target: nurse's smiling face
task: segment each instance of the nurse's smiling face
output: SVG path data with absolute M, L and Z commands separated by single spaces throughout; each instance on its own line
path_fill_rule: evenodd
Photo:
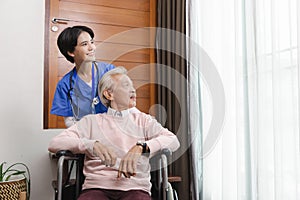
M 88 62 L 95 61 L 95 53 L 96 47 L 94 43 L 94 41 L 89 34 L 90 33 L 84 32 L 82 32 L 79 36 L 77 40 L 77 45 L 75 48 L 74 52 L 68 52 L 69 55 L 73 57 L 76 64 L 77 65 L 79 65 L 84 62 Z

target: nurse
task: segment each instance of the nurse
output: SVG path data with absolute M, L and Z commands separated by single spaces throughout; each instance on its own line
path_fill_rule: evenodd
M 94 38 L 94 32 L 89 27 L 83 26 L 73 26 L 65 29 L 61 32 L 57 40 L 57 44 L 60 51 L 65 57 L 69 61 L 74 64 L 74 68 L 69 72 L 58 82 L 50 113 L 53 114 L 64 117 L 65 126 L 69 127 L 84 116 L 88 114 L 102 113 L 107 111 L 107 109 L 100 101 L 97 92 L 97 85 L 103 74 L 115 67 L 114 65 L 96 61 L 95 53 L 96 49 L 93 38 Z

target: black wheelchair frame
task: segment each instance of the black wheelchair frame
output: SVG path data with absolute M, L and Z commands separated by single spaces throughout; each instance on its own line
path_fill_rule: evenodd
M 66 150 L 62 150 L 50 156 L 55 159 L 58 159 L 57 164 L 57 180 L 51 182 L 55 192 L 55 200 L 76 200 L 80 194 L 82 185 L 84 180 L 83 170 L 84 160 L 84 154 L 74 154 L 70 151 Z M 178 200 L 177 191 L 173 189 L 171 184 L 168 180 L 168 160 L 170 157 L 172 152 L 167 149 L 163 149 L 161 152 L 152 158 L 150 163 L 156 170 L 151 172 L 151 177 L 152 187 L 151 191 L 153 200 Z M 71 175 L 74 168 L 75 164 L 75 179 L 71 179 Z

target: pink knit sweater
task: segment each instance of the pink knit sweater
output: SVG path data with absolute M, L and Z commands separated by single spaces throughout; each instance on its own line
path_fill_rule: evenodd
M 107 114 L 88 115 L 72 126 L 53 138 L 48 147 L 49 151 L 54 153 L 60 150 L 70 150 L 74 153 L 81 153 L 85 154 L 84 174 L 86 178 L 82 189 L 95 188 L 112 189 L 125 191 L 130 190 L 143 190 L 150 193 L 151 186 L 150 179 L 150 171 L 149 158 L 145 156 L 141 156 L 138 162 L 136 176 L 129 178 L 122 177 L 117 179 L 117 174 L 119 162 L 122 158 L 137 141 L 146 141 L 151 151 L 150 157 L 164 148 L 168 148 L 174 151 L 178 149 L 180 145 L 176 136 L 158 123 L 153 117 L 144 113 L 130 113 L 125 111 L 121 117 L 113 115 L 113 110 L 109 109 Z M 111 167 L 107 167 L 102 163 L 100 159 L 93 154 L 93 146 L 96 140 L 114 149 L 118 157 L 116 166 Z

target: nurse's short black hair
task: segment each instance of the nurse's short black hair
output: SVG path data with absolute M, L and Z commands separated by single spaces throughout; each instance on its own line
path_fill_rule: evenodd
M 64 55 L 66 59 L 72 63 L 74 63 L 74 60 L 72 56 L 68 55 L 68 52 L 73 53 L 77 44 L 77 40 L 79 36 L 82 32 L 86 32 L 90 35 L 93 40 L 94 36 L 94 33 L 92 29 L 88 27 L 84 26 L 75 26 L 71 27 L 68 27 L 63 30 L 58 37 L 57 42 L 58 47 L 61 53 Z

